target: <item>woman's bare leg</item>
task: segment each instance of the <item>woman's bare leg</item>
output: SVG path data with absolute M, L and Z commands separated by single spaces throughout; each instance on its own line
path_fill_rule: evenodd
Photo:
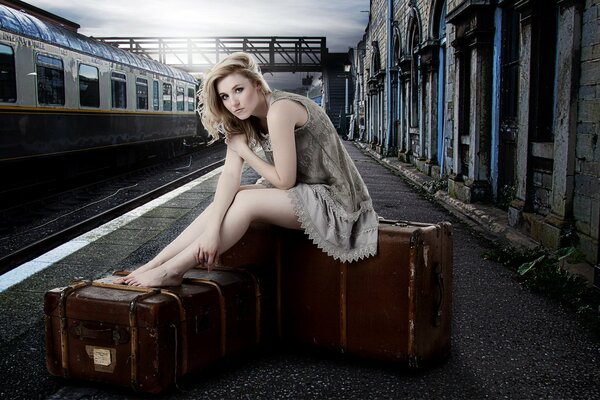
M 252 221 L 259 221 L 277 225 L 287 228 L 299 229 L 300 225 L 295 215 L 292 203 L 286 191 L 278 189 L 258 189 L 254 190 L 245 190 L 238 192 L 221 225 L 219 251 L 220 255 L 234 245 L 243 235 Z M 184 273 L 198 264 L 198 251 L 202 244 L 195 240 L 173 257 L 159 266 L 128 278 L 127 283 L 136 286 L 160 286 L 179 285 L 182 281 Z
M 151 260 L 135 270 L 125 277 L 115 280 L 115 283 L 121 283 L 125 282 L 126 278 L 132 277 L 157 267 L 175 256 L 191 243 L 197 236 L 201 234 L 204 228 L 205 222 L 211 211 L 211 205 L 209 205 L 192 223 L 169 244 L 162 250 Z
M 161 265 L 176 256 L 188 246 L 198 237 L 204 232 L 205 221 L 210 217 L 212 203 L 181 233 L 168 245 L 162 250 L 151 260 L 135 270 L 125 277 L 119 278 L 115 280 L 115 283 L 124 283 L 130 279 L 126 279 L 140 274 L 144 272 L 155 268 Z M 240 187 L 240 191 L 252 189 L 259 189 L 264 188 L 264 186 L 258 185 L 246 185 Z

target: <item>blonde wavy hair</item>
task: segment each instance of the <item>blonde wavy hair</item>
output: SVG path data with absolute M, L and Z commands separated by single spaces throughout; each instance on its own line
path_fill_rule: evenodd
M 258 120 L 253 116 L 245 120 L 241 120 L 228 111 L 219 95 L 216 87 L 219 81 L 233 73 L 238 73 L 246 77 L 254 84 L 258 83 L 264 96 L 272 92 L 261 73 L 259 65 L 251 55 L 243 52 L 235 52 L 223 59 L 207 72 L 203 80 L 199 93 L 198 110 L 201 116 L 202 123 L 214 141 L 219 139 L 222 134 L 246 134 L 249 143 L 256 139 L 260 128 Z

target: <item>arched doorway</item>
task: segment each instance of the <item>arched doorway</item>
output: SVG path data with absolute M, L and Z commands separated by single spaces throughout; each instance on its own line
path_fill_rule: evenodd
M 408 92 L 406 108 L 408 119 L 408 134 L 409 148 L 417 158 L 422 157 L 423 148 L 420 127 L 421 111 L 420 107 L 421 97 L 421 77 L 420 54 L 420 43 L 421 39 L 419 22 L 417 18 L 416 13 L 413 8 L 413 13 L 409 19 L 408 26 L 408 36 L 407 46 L 410 56 L 410 76 L 408 80 Z

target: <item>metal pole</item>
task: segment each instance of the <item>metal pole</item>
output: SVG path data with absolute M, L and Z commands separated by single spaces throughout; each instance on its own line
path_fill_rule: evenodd
M 349 111 L 348 108 L 348 75 L 346 72 L 345 77 L 345 115 L 347 115 Z

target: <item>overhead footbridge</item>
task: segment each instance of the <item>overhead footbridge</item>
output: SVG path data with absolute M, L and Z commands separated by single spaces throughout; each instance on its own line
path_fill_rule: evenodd
M 194 38 L 174 37 L 99 37 L 95 38 L 117 47 L 190 72 L 204 72 L 231 53 L 242 51 L 252 54 L 259 62 L 262 72 L 304 72 L 321 71 L 327 55 L 326 37 L 306 37 L 274 36 L 272 37 L 198 37 Z

